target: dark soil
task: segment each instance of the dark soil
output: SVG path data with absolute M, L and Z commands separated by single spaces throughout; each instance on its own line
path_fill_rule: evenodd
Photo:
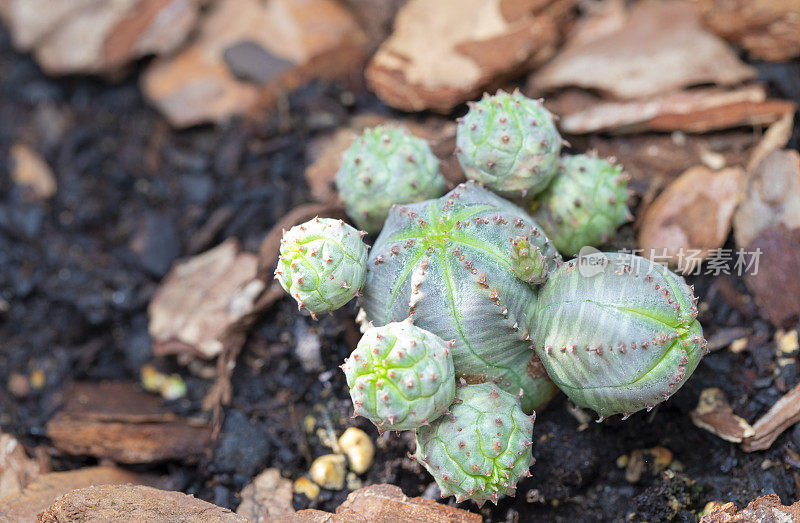
M 173 260 L 199 252 L 231 235 L 254 253 L 270 226 L 293 206 L 309 199 L 303 176 L 305 147 L 311 137 L 342 124 L 351 113 L 367 110 L 387 111 L 369 94 L 346 95 L 341 87 L 314 84 L 294 94 L 289 116 L 174 132 L 143 100 L 136 83 L 136 70 L 120 85 L 81 78 L 50 79 L 32 61 L 11 51 L 7 33 L 0 29 L 0 298 L 11 306 L 0 317 L 0 429 L 19 437 L 28 448 L 49 448 L 56 469 L 73 469 L 92 463 L 87 459 L 61 457 L 49 444 L 43 427 L 62 400 L 62 391 L 74 380 L 138 379 L 140 365 L 153 361 L 162 370 L 182 373 L 189 387 L 188 397 L 173 404 L 178 413 L 204 416 L 199 403 L 212 381 L 197 377 L 170 358 L 153 360 L 145 307 Z M 692 425 L 688 414 L 704 387 L 722 387 L 737 413 L 752 421 L 799 381 L 796 363 L 777 368 L 772 327 L 760 318 L 739 277 L 700 277 L 693 281 L 704 304 L 700 317 L 708 338 L 726 327 L 745 327 L 753 331 L 747 350 L 737 355 L 725 349 L 708 355 L 678 394 L 651 413 L 639 413 L 623 423 L 618 417 L 581 430 L 560 396 L 536 420 L 533 477 L 521 483 L 517 497 L 480 510 L 493 521 L 678 520 L 693 520 L 708 500 L 734 501 L 740 507 L 759 495 L 775 492 L 787 503 L 798 499 L 798 465 L 787 456 L 787 449 L 800 450 L 800 433 L 788 431 L 768 451 L 750 454 Z M 280 302 L 258 322 L 240 356 L 234 376 L 235 392 L 216 451 L 194 463 L 176 462 L 137 468 L 170 476 L 172 487 L 232 509 L 238 505 L 237 493 L 261 469 L 274 466 L 293 479 L 305 474 L 312 459 L 329 451 L 321 443 L 316 429 L 339 431 L 354 423 L 375 437 L 379 447 L 375 463 L 361 481 L 397 483 L 407 495 L 436 495 L 432 480 L 408 455 L 414 445 L 408 435 L 382 434 L 362 419 L 354 420 L 342 373 L 337 369 L 357 335 L 352 324 L 354 306 L 314 323 L 287 299 Z M 7 150 L 14 142 L 23 142 L 43 154 L 56 173 L 59 191 L 50 202 L 35 202 L 9 180 Z M 635 485 L 627 481 L 616 459 L 633 450 L 657 446 L 667 447 L 683 467 L 658 474 L 646 471 Z M 305 373 L 293 352 L 294 338 L 301 322 L 321 337 L 324 372 Z M 800 68 L 797 63 L 763 69 L 784 98 L 800 92 Z M 11 373 L 26 375 L 43 370 L 47 385 L 19 399 L 5 387 Z M 347 492 L 323 492 L 315 502 L 296 494 L 295 506 L 333 510 L 346 496 Z M 305 430 L 309 414 L 315 421 L 315 431 Z M 205 225 L 217 219 L 222 225 L 210 229 Z

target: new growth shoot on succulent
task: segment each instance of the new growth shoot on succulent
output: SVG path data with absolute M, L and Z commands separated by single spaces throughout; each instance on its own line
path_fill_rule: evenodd
M 413 325 L 410 318 L 402 322 L 390 323 L 382 327 L 369 327 L 354 351 L 342 366 L 347 380 L 356 415 L 367 417 L 381 430 L 411 430 L 433 421 L 445 412 L 453 401 L 455 392 L 455 376 L 449 343 L 431 333 Z
M 393 204 L 415 202 L 440 196 L 445 191 L 445 181 L 439 170 L 439 162 L 426 141 L 411 134 L 403 127 L 378 126 L 365 129 L 362 135 L 354 141 L 345 153 L 336 178 L 337 187 L 348 214 L 359 227 L 371 233 L 379 232 Z
M 535 415 L 528 416 L 521 409 L 519 399 L 489 383 L 459 387 L 450 414 L 441 417 L 428 426 L 416 429 L 416 459 L 433 475 L 440 487 L 442 495 L 455 495 L 457 500 L 472 499 L 480 506 L 488 499 L 496 503 L 500 496 L 514 494 L 517 483 L 521 478 L 530 476 L 529 469 L 533 462 L 532 453 L 532 437 Z
M 581 407 L 592 409 L 602 417 L 648 409 L 675 393 L 697 367 L 705 345 L 692 289 L 678 276 L 658 264 L 629 254 L 601 253 L 564 263 L 558 250 L 571 255 L 586 246 L 605 242 L 628 217 L 626 179 L 621 167 L 591 155 L 559 156 L 562 143 L 549 112 L 538 102 L 517 94 L 497 93 L 471 105 L 469 113 L 459 122 L 456 153 L 470 180 L 438 199 L 445 185 L 426 143 L 394 128 L 369 129 L 347 152 L 336 181 L 351 218 L 369 231 L 380 232 L 368 257 L 361 233 L 340 221 L 319 218 L 285 232 L 276 277 L 294 298 L 313 313 L 336 309 L 358 294 L 364 336 L 343 366 L 356 414 L 367 417 L 382 430 L 416 430 L 416 457 L 436 479 L 443 493 L 480 503 L 513 493 L 519 479 L 529 474 L 534 409 L 542 409 L 559 388 Z M 525 210 L 487 189 L 512 197 L 527 196 Z
M 284 232 L 281 242 L 278 265 L 275 271 L 275 277 L 281 285 L 298 303 L 298 308 L 306 308 L 313 314 L 335 310 L 343 306 L 359 293 L 365 279 L 366 270 L 367 248 L 362 239 L 365 233 L 358 231 L 341 220 L 335 220 L 327 218 L 315 218 Z
M 552 114 L 543 107 L 541 100 L 531 100 L 517 91 L 511 94 L 499 90 L 494 96 L 485 95 L 480 101 L 469 103 L 469 112 L 458 121 L 456 155 L 468 179 L 478 181 L 498 193 L 508 197 L 532 196 L 542 191 L 555 176 L 563 140 L 555 127 Z
M 631 219 L 627 204 L 627 176 L 621 171 L 623 167 L 592 155 L 564 156 L 560 161 L 555 178 L 548 188 L 531 203 L 532 214 L 562 254 L 568 256 L 576 255 L 582 247 L 599 245 L 606 242 L 621 224 Z

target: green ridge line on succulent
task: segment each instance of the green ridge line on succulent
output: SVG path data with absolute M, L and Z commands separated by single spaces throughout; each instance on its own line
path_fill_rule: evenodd
M 599 308 L 611 309 L 622 312 L 626 312 L 652 320 L 659 325 L 673 329 L 687 329 L 680 321 L 678 325 L 672 325 L 656 317 L 634 310 L 615 305 L 599 303 L 594 300 L 588 299 L 579 300 L 573 299 L 567 299 L 556 302 L 549 303 L 541 307 L 541 310 L 551 309 L 557 307 L 574 304 L 591 304 L 596 306 Z
M 680 341 L 686 339 L 682 337 L 690 333 L 687 331 L 674 340 L 674 341 L 670 346 L 651 368 L 646 371 L 640 376 L 631 382 L 617 385 L 606 385 L 591 387 L 575 387 L 561 383 L 555 379 L 551 377 L 551 380 L 559 386 L 573 390 L 579 390 L 586 391 L 590 390 L 611 389 L 627 387 L 634 385 L 643 379 L 661 364 L 673 350 L 675 345 Z M 682 342 L 678 348 L 685 353 Z

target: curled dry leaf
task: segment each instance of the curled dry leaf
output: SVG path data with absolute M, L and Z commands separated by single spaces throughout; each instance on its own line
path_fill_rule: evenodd
M 730 405 L 721 390 L 717 388 L 709 388 L 702 391 L 696 408 L 690 414 L 692 422 L 698 427 L 708 431 L 726 441 L 738 443 L 747 438 L 752 437 L 755 433 L 753 428 L 742 418 L 734 414 Z
M 176 55 L 154 61 L 145 72 L 142 79 L 143 92 L 165 115 L 173 126 L 184 127 L 206 122 L 226 120 L 233 116 L 272 106 L 281 90 L 293 90 L 314 78 L 335 79 L 346 78 L 363 64 L 365 37 L 350 13 L 333 0 L 241 0 L 216 2 L 202 23 L 197 38 Z
M 229 239 L 213 249 L 176 264 L 159 286 L 149 305 L 149 331 L 154 343 L 153 350 L 156 355 L 185 353 L 209 359 L 217 356 L 228 346 L 239 346 L 244 342 L 245 332 L 265 304 L 260 299 L 266 288 L 266 284 L 256 277 L 257 255 L 241 252 L 238 241 Z
M 647 0 L 635 3 L 626 13 L 624 23 L 613 23 L 599 31 L 596 26 L 584 25 L 568 38 L 564 47 L 554 59 L 531 76 L 529 87 L 531 91 L 549 91 L 569 86 L 596 89 L 612 97 L 626 99 L 643 98 L 698 84 L 733 85 L 755 77 L 755 70 L 741 62 L 725 42 L 703 28 L 689 3 L 681 0 L 657 1 Z M 585 30 L 590 27 L 590 35 L 581 34 L 580 29 Z
M 676 131 L 699 133 L 734 127 L 764 125 L 770 124 L 787 115 L 793 114 L 796 107 L 791 101 L 768 99 L 765 87 L 759 83 L 730 90 L 722 88 L 705 88 L 685 90 L 628 101 L 607 101 L 594 97 L 586 97 L 580 107 L 572 107 L 573 113 L 558 112 L 562 118 L 559 123 L 560 130 L 570 134 L 582 134 L 609 131 L 624 133 L 647 131 L 669 132 Z M 558 107 L 559 102 L 555 100 L 554 105 Z
M 796 386 L 779 399 L 765 414 L 754 423 L 752 427 L 754 431 L 753 435 L 744 439 L 740 447 L 745 451 L 750 452 L 768 449 L 781 433 L 796 423 L 800 420 L 800 384 Z
M 727 168 L 716 172 L 704 166 L 697 166 L 688 170 L 668 186 L 645 211 L 639 234 L 639 246 L 644 249 L 644 256 L 668 256 L 671 264 L 686 272 L 690 271 L 708 256 L 710 250 L 721 247 L 728 235 L 732 216 L 737 205 L 744 178 L 743 170 L 738 167 Z
M 77 489 L 59 498 L 37 518 L 39 523 L 75 522 L 80 521 L 133 521 L 147 523 L 174 521 L 200 521 L 212 523 L 233 522 L 244 523 L 248 521 L 245 517 L 237 515 L 229 510 L 179 492 L 160 490 L 152 487 L 139 485 L 102 485 Z
M 747 165 L 747 172 L 753 172 L 765 157 L 773 151 L 783 149 L 787 144 L 791 137 L 794 126 L 794 112 L 788 112 L 770 126 L 766 131 L 762 139 L 753 150 Z
M 574 0 L 511 1 L 507 0 L 410 0 L 398 11 L 393 33 L 380 47 L 366 70 L 367 81 L 379 97 L 390 106 L 409 111 L 431 110 L 446 113 L 459 104 L 478 95 L 488 85 L 525 71 L 552 56 L 561 38 L 561 29 L 572 16 Z
M 697 9 L 701 14 L 704 24 L 719 36 L 746 49 L 751 58 L 772 61 L 787 61 L 800 55 L 800 0 L 697 0 Z
M 135 59 L 152 54 L 165 54 L 176 50 L 184 41 L 197 22 L 201 3 L 197 0 L 122 0 L 118 1 L 72 0 L 65 2 L 53 2 L 49 0 L 5 0 L 0 3 L 0 16 L 9 27 L 15 47 L 22 51 L 32 51 L 40 65 L 48 74 L 105 73 L 115 71 Z

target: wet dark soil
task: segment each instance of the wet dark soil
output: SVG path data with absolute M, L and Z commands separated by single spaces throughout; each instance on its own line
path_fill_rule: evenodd
M 65 457 L 49 446 L 43 427 L 62 400 L 62 392 L 72 381 L 138 379 L 140 365 L 152 361 L 162 370 L 181 373 L 188 385 L 188 397 L 172 404 L 177 412 L 203 417 L 200 402 L 211 383 L 167 358 L 154 360 L 147 331 L 147 303 L 172 262 L 234 236 L 255 253 L 268 228 L 293 206 L 310 199 L 303 177 L 305 144 L 316 135 L 341 125 L 351 113 L 387 110 L 367 93 L 351 95 L 338 86 L 312 85 L 291 96 L 290 112 L 267 121 L 237 121 L 228 125 L 175 132 L 143 100 L 136 83 L 136 71 L 118 85 L 82 78 L 47 79 L 29 58 L 12 53 L 6 32 L 0 31 L 0 305 L 0 370 L 0 429 L 19 437 L 29 449 L 42 446 L 53 455 L 55 469 L 73 469 L 92 463 L 89 459 Z M 692 425 L 688 415 L 703 388 L 722 387 L 737 413 L 752 421 L 800 380 L 796 363 L 778 367 L 772 327 L 760 317 L 739 277 L 695 277 L 706 338 L 728 327 L 744 327 L 753 332 L 746 350 L 738 354 L 723 349 L 706 357 L 683 389 L 653 412 L 581 426 L 561 396 L 539 414 L 535 427 L 535 476 L 521 483 L 517 497 L 479 511 L 492 521 L 693 520 L 708 500 L 734 501 L 740 507 L 761 494 L 777 493 L 785 503 L 798 499 L 799 471 L 786 450 L 800 451 L 800 432 L 787 431 L 768 451 L 750 454 Z M 233 377 L 235 392 L 216 450 L 194 463 L 175 462 L 136 468 L 169 476 L 173 487 L 226 507 L 236 508 L 240 489 L 264 467 L 276 467 L 293 480 L 306 473 L 313 458 L 328 452 L 319 435 L 355 424 L 377 439 L 376 462 L 360 481 L 397 483 L 408 495 L 436 495 L 432 479 L 408 455 L 414 443 L 407 435 L 379 434 L 367 421 L 349 418 L 352 411 L 339 365 L 352 345 L 354 306 L 313 323 L 286 298 L 270 310 L 253 328 Z M 53 168 L 58 182 L 58 193 L 48 202 L 36 201 L 9 180 L 7 152 L 11 144 L 22 142 L 41 153 Z M 674 453 L 673 470 L 652 474 L 647 467 L 637 483 L 630 483 L 616 461 L 631 450 L 662 446 Z M 295 334 L 306 327 L 321 337 L 324 372 L 304 372 L 294 353 Z M 765 67 L 764 74 L 785 98 L 799 92 L 800 66 Z M 295 507 L 333 510 L 346 496 L 347 491 L 323 491 L 315 502 L 295 494 Z M 8 385 L 11 374 L 29 375 L 44 372 L 45 385 L 15 397 Z

